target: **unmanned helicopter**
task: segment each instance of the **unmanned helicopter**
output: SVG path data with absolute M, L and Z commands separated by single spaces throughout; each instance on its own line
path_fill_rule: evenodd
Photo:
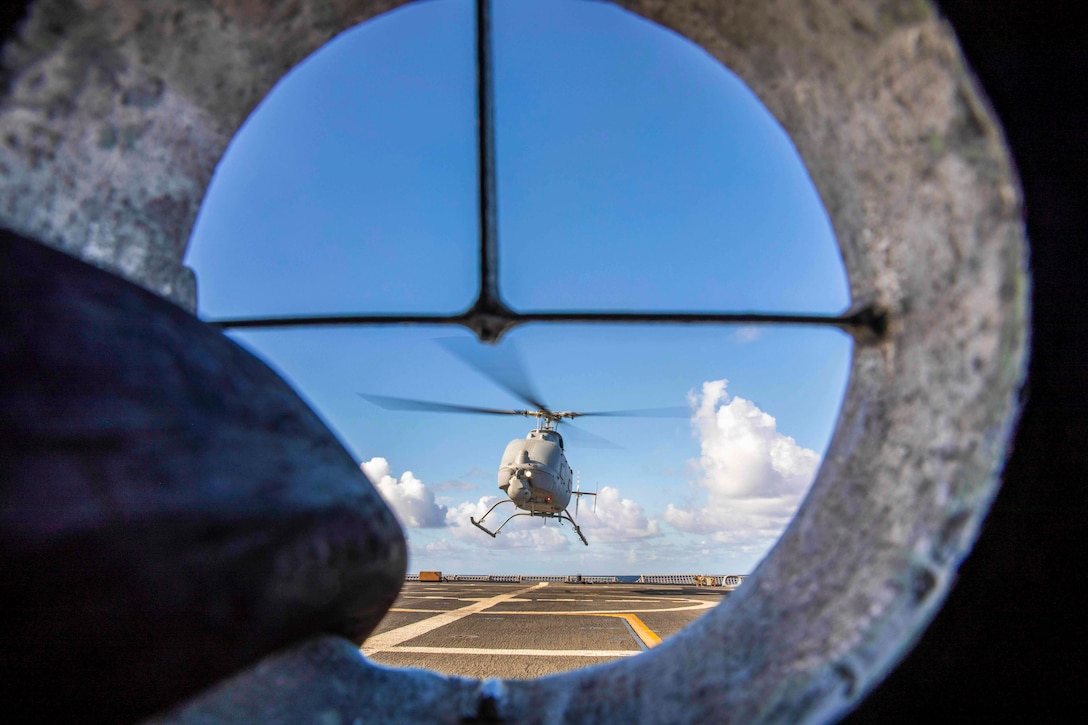
M 497 474 L 498 486 L 507 498 L 494 504 L 478 521 L 470 516 L 471 523 L 494 538 L 510 520 L 520 515 L 569 522 L 582 542 L 588 546 L 588 542 L 568 508 L 572 497 L 575 501 L 575 516 L 582 496 L 597 496 L 596 492 L 584 492 L 575 486 L 571 467 L 566 459 L 564 438 L 557 429 L 561 420 L 595 416 L 685 417 L 690 412 L 684 407 L 589 412 L 557 411 L 544 404 L 534 392 L 512 347 L 507 347 L 508 355 L 505 359 L 480 356 L 469 348 L 447 341 L 444 346 L 472 367 L 531 406 L 523 410 L 486 408 L 359 393 L 362 397 L 383 408 L 397 410 L 525 416 L 536 419 L 536 425 L 526 436 L 509 442 L 502 456 Z M 517 510 L 492 531 L 483 521 L 498 507 L 512 502 Z M 568 434 L 591 445 L 615 448 L 619 446 L 567 424 Z

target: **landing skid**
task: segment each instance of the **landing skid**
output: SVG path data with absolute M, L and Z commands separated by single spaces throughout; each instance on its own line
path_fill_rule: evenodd
M 524 512 L 519 512 L 512 514 L 501 524 L 493 531 L 484 526 L 482 522 L 489 515 L 500 505 L 506 503 L 514 503 L 508 499 L 496 503 L 483 515 L 479 521 L 470 516 L 470 522 L 477 527 L 494 538 L 511 519 L 520 516 L 540 517 L 556 519 L 561 521 L 565 520 L 570 522 L 575 532 L 587 547 L 589 543 L 574 520 L 566 510 L 556 513 Z

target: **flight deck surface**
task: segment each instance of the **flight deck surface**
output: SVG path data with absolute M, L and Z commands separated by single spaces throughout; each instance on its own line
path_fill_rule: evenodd
M 601 584 L 458 582 L 407 582 L 396 602 L 361 649 L 373 661 L 386 666 L 422 668 L 461 677 L 518 679 L 532 678 L 630 657 L 656 645 L 711 609 L 729 593 L 723 588 L 652 584 Z

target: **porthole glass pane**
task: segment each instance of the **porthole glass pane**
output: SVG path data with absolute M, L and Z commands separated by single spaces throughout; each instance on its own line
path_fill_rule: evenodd
M 695 44 L 610 4 L 572 0 L 546 3 L 532 0 L 495 3 L 495 80 L 502 289 L 509 304 L 520 310 L 633 309 L 840 312 L 850 299 L 843 266 L 825 211 L 786 132 L 739 79 Z
M 219 165 L 195 226 L 186 262 L 198 272 L 200 313 L 207 317 L 263 316 L 368 312 L 459 312 L 474 299 L 477 282 L 477 225 L 474 19 L 471 2 L 457 0 L 406 6 L 339 35 L 286 75 L 242 126 Z
M 535 324 L 516 328 L 490 349 L 461 328 L 419 326 L 240 331 L 229 334 L 277 368 L 326 421 L 398 515 L 410 543 L 409 575 L 437 571 L 464 578 L 501 577 L 517 591 L 550 576 L 556 594 L 537 591 L 503 607 L 592 606 L 567 591 L 567 576 L 642 585 L 646 621 L 579 621 L 589 654 L 518 671 L 530 677 L 636 653 L 655 636 L 667 637 L 741 583 L 777 539 L 806 493 L 828 446 L 847 380 L 851 339 L 839 330 L 795 327 Z M 605 3 L 507 1 L 494 6 L 500 284 L 504 299 L 519 311 L 609 309 L 838 313 L 849 303 L 841 259 L 815 191 L 783 130 L 735 77 L 687 41 Z M 408 6 L 342 35 L 290 73 L 235 137 L 203 207 L 188 259 L 198 273 L 200 313 L 206 317 L 351 313 L 460 313 L 477 295 L 478 204 L 473 6 L 465 0 L 442 0 Z M 518 356 L 537 397 L 554 412 L 674 408 L 672 417 L 601 417 L 559 422 L 566 459 L 579 490 L 598 495 L 569 501 L 569 520 L 525 516 L 505 498 L 498 473 L 503 450 L 541 422 L 514 416 L 470 416 L 382 409 L 359 393 L 513 411 L 532 407 L 447 351 L 441 338 L 474 345 L 481 358 Z M 475 595 L 409 588 L 381 627 L 370 655 L 383 664 L 430 667 L 465 676 L 513 676 L 510 670 L 480 671 L 480 636 L 469 624 L 412 635 L 412 642 L 379 638 Z M 633 609 L 621 595 L 602 590 L 592 596 L 596 610 Z M 690 603 L 683 616 L 654 613 L 674 595 Z M 478 650 L 430 660 L 434 647 Z M 518 648 L 550 635 L 530 628 Z M 713 594 L 686 591 L 713 581 Z M 494 539 L 471 523 L 483 519 Z

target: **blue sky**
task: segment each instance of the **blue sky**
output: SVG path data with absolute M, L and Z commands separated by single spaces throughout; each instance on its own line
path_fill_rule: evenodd
M 418 327 L 255 331 L 231 335 L 279 370 L 325 420 L 386 496 L 407 528 L 411 570 L 436 569 L 454 573 L 747 573 L 772 544 L 802 496 L 830 439 L 848 374 L 851 341 L 841 332 L 827 329 L 540 324 L 509 332 L 501 346 L 516 345 L 542 398 L 555 408 L 585 410 L 690 405 L 690 419 L 586 419 L 579 426 L 622 445 L 616 450 L 569 447 L 569 459 L 585 488 L 601 490 L 597 510 L 579 513 L 591 546 L 585 548 L 568 528 L 521 518 L 494 540 L 467 524 L 498 496 L 496 469 L 505 443 L 532 427 L 528 419 L 396 412 L 373 407 L 358 392 L 494 407 L 521 407 L 518 401 L 447 353 L 435 338 L 470 335 L 461 329 Z M 501 290 L 515 310 L 596 309 L 839 312 L 849 304 L 844 271 L 825 213 L 786 135 L 739 80 L 693 44 L 612 6 L 584 0 L 498 0 L 493 11 Z M 475 297 L 478 246 L 473 6 L 466 0 L 431 0 L 402 8 L 341 35 L 289 73 L 242 127 L 218 168 L 191 239 L 187 261 L 198 274 L 199 315 L 213 317 L 334 312 L 461 312 Z

